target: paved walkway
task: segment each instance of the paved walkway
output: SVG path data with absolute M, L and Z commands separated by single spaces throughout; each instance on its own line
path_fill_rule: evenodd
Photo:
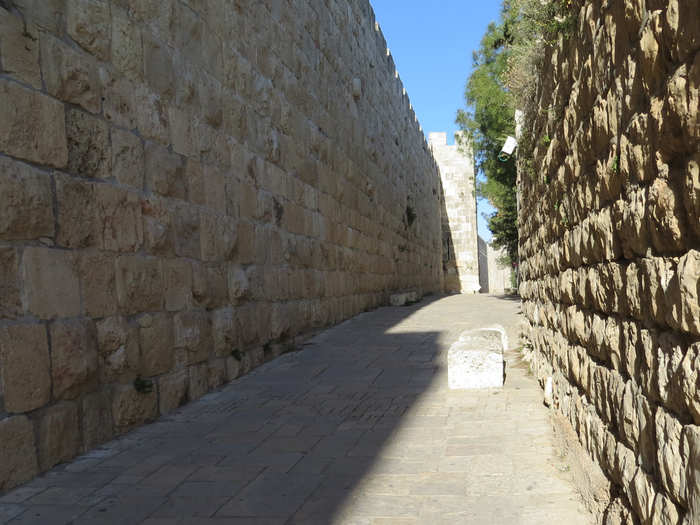
M 534 380 L 518 367 L 516 352 L 509 352 L 506 385 L 503 390 L 456 392 L 447 390 L 446 350 L 462 330 L 503 324 L 513 345 L 517 342 L 515 325 L 520 302 L 484 296 L 453 296 L 401 308 L 385 308 L 361 315 L 318 336 L 300 352 L 288 354 L 201 400 L 56 469 L 0 498 L 0 523 L 49 525 L 56 524 L 272 524 L 492 524 L 591 523 L 568 481 L 565 464 L 555 453 L 548 413 L 541 403 L 541 393 Z

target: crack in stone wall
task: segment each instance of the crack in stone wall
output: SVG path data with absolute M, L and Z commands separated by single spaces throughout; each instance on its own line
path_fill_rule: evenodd
M 13 0 L 0 7 L 0 405 L 0 490 L 6 489 L 207 392 L 298 344 L 303 335 L 387 302 L 390 292 L 411 289 L 423 294 L 442 290 L 440 201 L 442 197 L 438 171 L 367 0 L 225 2 L 181 0 Z
M 607 523 L 637 523 L 688 524 L 700 522 L 700 143 L 700 30 L 697 1 L 585 1 L 573 37 L 558 42 L 545 56 L 537 93 L 539 115 L 527 131 L 539 140 L 534 153 L 535 176 L 520 172 L 521 207 L 519 215 L 523 310 L 527 318 L 532 365 L 540 381 L 553 376 L 553 405 L 570 420 L 585 448 L 613 483 L 615 499 L 601 520 Z

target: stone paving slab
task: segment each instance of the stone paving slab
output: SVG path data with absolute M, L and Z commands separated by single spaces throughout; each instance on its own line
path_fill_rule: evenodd
M 384 308 L 358 316 L 317 336 L 299 352 L 286 355 L 154 423 L 123 436 L 0 497 L 0 524 L 146 524 L 150 525 L 257 524 L 429 525 L 462 523 L 537 524 L 551 521 L 577 525 L 593 523 L 569 482 L 563 460 L 556 455 L 549 416 L 537 384 L 518 364 L 517 352 L 506 352 L 506 380 L 503 389 L 450 391 L 447 385 L 447 350 L 463 331 L 500 323 L 505 327 L 511 344 L 517 341 L 518 301 L 486 296 L 454 296 L 425 300 L 413 306 Z

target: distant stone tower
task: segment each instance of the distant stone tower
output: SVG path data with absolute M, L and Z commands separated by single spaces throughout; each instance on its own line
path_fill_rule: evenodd
M 442 215 L 443 231 L 443 253 L 444 285 L 446 292 L 475 293 L 480 291 L 479 276 L 476 217 L 475 176 L 474 157 L 469 145 L 465 140 L 463 145 L 447 145 L 447 133 L 441 132 L 429 133 L 429 144 L 439 167 L 444 194 Z M 454 137 L 459 144 L 459 131 Z

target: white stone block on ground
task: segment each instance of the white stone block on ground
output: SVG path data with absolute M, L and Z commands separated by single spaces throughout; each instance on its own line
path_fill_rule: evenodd
M 507 344 L 504 330 L 500 327 L 493 328 L 467 331 L 462 333 L 458 341 L 452 344 L 448 351 L 448 384 L 450 389 L 502 388 L 504 379 L 504 365 L 503 350 Z
M 411 304 L 417 302 L 420 298 L 416 291 L 410 291 L 408 292 L 398 293 L 390 295 L 390 304 L 393 306 L 403 306 L 407 304 Z

